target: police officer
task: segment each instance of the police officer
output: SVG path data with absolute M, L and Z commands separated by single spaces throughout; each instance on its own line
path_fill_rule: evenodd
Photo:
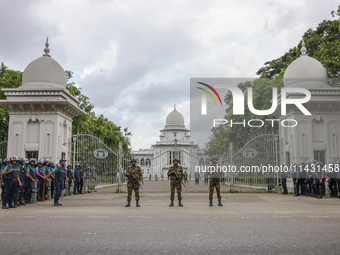
M 183 207 L 182 203 L 181 202 L 182 198 L 181 191 L 181 185 L 183 182 L 183 171 L 182 166 L 179 165 L 179 160 L 176 158 L 174 158 L 173 161 L 173 166 L 170 166 L 170 167 L 167 174 L 170 179 L 170 187 L 171 193 L 170 197 L 171 203 L 169 206 L 172 207 L 174 206 L 173 201 L 174 201 L 174 197 L 175 189 L 177 189 L 178 201 L 179 202 L 178 206 Z M 177 173 L 177 177 L 176 175 Z
M 84 179 L 84 175 L 83 164 L 82 162 L 79 162 L 79 171 L 80 175 L 79 190 L 79 194 L 83 194 Z
M 35 166 L 36 160 L 35 158 L 31 158 L 29 161 L 29 165 L 27 168 L 27 177 L 28 187 L 26 195 L 26 203 L 30 204 L 36 201 L 32 201 L 32 191 L 34 187 L 34 183 L 38 182 L 37 181 L 36 171 Z
M 74 184 L 72 185 L 74 185 L 73 194 L 76 195 L 79 193 L 79 190 L 80 176 L 79 163 L 76 163 L 75 165 L 75 169 L 73 169 L 72 174 Z
M 22 186 L 22 184 L 20 180 L 19 175 L 20 170 L 18 164 L 17 165 L 18 159 L 15 157 L 10 158 L 11 163 L 4 168 L 2 173 L 2 177 L 3 175 L 7 181 L 6 190 L 6 202 L 8 202 L 9 208 L 16 208 L 16 206 L 14 203 L 17 187 L 17 185 Z M 8 207 L 6 206 L 2 208 L 4 209 L 8 209 Z
M 37 164 L 38 166 L 36 168 L 36 173 L 38 180 L 37 186 L 38 190 L 38 196 L 37 201 L 42 201 L 43 195 L 44 184 L 46 177 L 46 176 L 43 170 L 43 163 L 42 161 L 38 161 Z
M 64 159 L 60 159 L 59 164 L 53 170 L 47 177 L 51 176 L 54 172 L 55 178 L 55 191 L 54 202 L 54 206 L 59 206 L 63 205 L 59 203 L 59 199 L 61 195 L 62 188 L 64 181 L 65 178 L 67 183 L 69 181 L 67 176 L 66 173 L 66 165 L 65 167 L 66 162 Z
M 2 209 L 8 209 L 6 199 L 6 189 L 7 181 L 2 174 L 3 170 L 7 167 L 6 166 L 10 164 L 10 160 L 9 158 L 5 158 L 3 162 L 3 166 L 0 171 L 1 185 L 2 192 L 1 195 L 2 205 Z
M 140 182 L 142 181 L 143 177 L 142 172 L 140 167 L 136 165 L 137 160 L 133 158 L 130 162 L 131 162 L 131 166 L 129 166 L 127 171 L 126 172 L 125 176 L 127 177 L 127 186 L 128 192 L 127 203 L 124 207 L 130 207 L 130 202 L 132 198 L 132 190 L 134 190 L 136 203 L 136 207 L 140 207 L 139 202 L 140 197 L 139 196 L 139 190 Z
M 323 195 L 322 188 L 323 182 L 324 184 L 325 174 L 323 166 L 322 168 L 322 163 L 319 161 L 317 161 L 315 166 L 314 181 L 314 185 L 316 192 L 316 198 L 321 199 Z
M 308 193 L 309 197 L 316 196 L 316 193 L 313 185 L 314 181 L 314 169 L 312 163 L 308 161 L 305 166 L 306 178 L 306 184 L 309 192 Z
M 55 178 L 54 173 L 50 176 L 51 180 L 51 188 L 50 186 L 51 190 L 51 198 L 54 198 L 55 188 Z M 53 170 L 55 167 L 54 162 L 50 161 L 49 166 L 50 164 L 50 172 L 53 172 Z
M 299 193 L 298 188 L 299 187 L 298 184 L 298 178 L 299 168 L 302 167 L 302 163 L 301 162 L 298 166 L 295 162 L 295 164 L 293 164 L 291 170 L 291 174 L 293 181 L 294 192 L 294 196 L 298 196 Z
M 329 178 L 328 180 L 328 184 L 330 192 L 330 197 L 332 198 L 336 198 L 338 193 L 337 186 L 336 176 L 337 174 L 334 167 L 336 163 L 332 162 L 329 165 L 328 174 L 327 174 Z
M 68 179 L 67 192 L 67 193 L 69 196 L 73 194 L 70 193 L 70 189 L 72 185 L 72 178 L 73 180 L 72 171 L 72 165 L 68 164 L 70 165 L 67 165 L 67 172 L 66 174 Z
M 334 170 L 336 173 L 336 177 L 337 189 L 339 193 L 338 198 L 340 197 L 340 160 L 338 161 L 334 164 Z
M 46 200 L 50 199 L 51 193 L 50 195 L 51 189 L 51 178 L 46 178 L 45 181 L 45 191 L 44 189 L 45 194 L 45 198 Z M 46 176 L 52 171 L 50 164 L 50 162 L 47 158 L 43 163 L 43 171 Z
M 280 171 L 280 175 L 281 183 L 283 191 L 282 195 L 286 195 L 288 194 L 287 185 L 287 180 L 288 174 L 287 167 L 282 164 L 281 167 Z
M 19 178 L 22 184 L 21 188 L 18 184 L 16 193 L 15 202 L 16 206 L 25 205 L 26 205 L 23 199 L 25 191 L 26 177 L 26 170 L 25 163 L 26 165 L 26 160 L 25 158 L 21 158 L 18 160 L 20 172 L 19 173 Z
M 212 163 L 209 167 L 209 202 L 210 200 L 209 206 L 213 206 L 213 193 L 215 187 L 217 195 L 218 201 L 218 206 L 222 206 L 221 199 L 220 185 L 221 177 L 221 172 L 218 172 L 217 158 L 215 157 L 214 157 L 211 159 Z

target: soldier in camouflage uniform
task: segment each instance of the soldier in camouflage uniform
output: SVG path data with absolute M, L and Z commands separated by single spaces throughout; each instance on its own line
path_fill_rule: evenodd
M 173 166 L 170 166 L 170 167 L 167 174 L 170 179 L 170 186 L 171 194 L 170 198 L 171 202 L 170 207 L 174 206 L 173 202 L 174 200 L 175 187 L 177 190 L 177 192 L 179 204 L 177 204 L 181 207 L 183 207 L 182 203 L 181 202 L 182 198 L 181 193 L 181 185 L 183 182 L 183 175 L 184 177 L 182 166 L 178 165 L 179 163 L 179 161 L 176 157 L 173 161 Z M 177 174 L 179 178 L 177 178 L 175 173 L 177 173 Z
M 212 159 L 212 164 L 210 168 L 209 169 L 209 177 L 210 175 L 209 182 L 209 199 L 210 201 L 209 206 L 213 206 L 212 199 L 213 201 L 213 193 L 215 187 L 216 189 L 218 201 L 218 206 L 222 206 L 221 199 L 220 186 L 221 176 L 221 172 L 217 172 L 217 159 L 218 158 L 214 157 Z
M 140 197 L 139 196 L 139 185 L 143 178 L 142 171 L 140 167 L 136 165 L 137 160 L 135 159 L 131 159 L 131 165 L 126 172 L 126 175 L 124 175 L 128 178 L 127 183 L 128 195 L 127 199 L 128 203 L 124 206 L 126 207 L 130 207 L 130 203 L 132 196 L 132 190 L 134 190 L 135 194 L 136 203 L 136 207 L 140 207 L 139 202 Z M 134 178 L 130 175 L 132 174 L 134 177 Z

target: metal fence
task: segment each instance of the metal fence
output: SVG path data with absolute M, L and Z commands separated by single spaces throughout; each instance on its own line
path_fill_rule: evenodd
M 7 157 L 7 148 L 8 142 L 6 141 L 2 141 L 4 142 L 0 142 L 0 159 L 3 159 Z

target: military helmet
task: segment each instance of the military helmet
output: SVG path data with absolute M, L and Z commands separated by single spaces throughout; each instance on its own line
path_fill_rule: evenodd
M 138 161 L 134 158 L 133 157 L 130 161 L 132 164 L 132 162 L 136 162 Z
M 178 158 L 174 158 L 172 162 L 177 161 L 179 163 L 180 162 Z

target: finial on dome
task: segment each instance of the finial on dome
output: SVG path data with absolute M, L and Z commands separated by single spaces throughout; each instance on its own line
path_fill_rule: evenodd
M 45 49 L 44 50 L 45 54 L 42 56 L 49 56 L 50 58 L 49 52 L 50 52 L 48 40 L 48 37 L 47 37 L 45 45 Z
M 302 55 L 307 55 L 307 54 L 306 51 L 307 53 L 307 48 L 306 50 L 304 39 L 303 39 L 301 51 Z

